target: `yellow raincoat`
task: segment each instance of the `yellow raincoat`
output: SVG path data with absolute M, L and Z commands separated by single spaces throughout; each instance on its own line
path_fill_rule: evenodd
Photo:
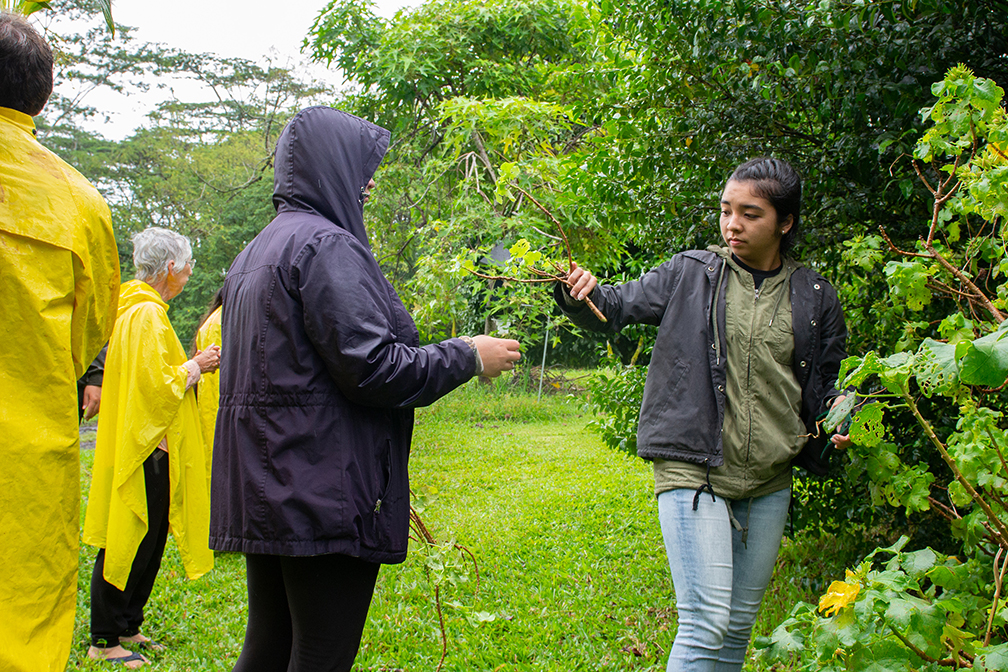
M 115 317 L 119 286 L 119 261 L 108 209 L 99 193 L 84 177 L 37 142 L 31 116 L 0 106 L 0 303 L 4 312 L 0 324 L 0 592 L 0 670 L 30 672 L 64 669 L 69 656 L 76 607 L 80 490 L 76 381 L 109 337 Z
M 202 374 L 198 387 L 198 403 L 205 444 L 207 452 L 207 473 L 209 478 L 211 467 L 211 461 L 217 412 L 219 405 L 219 370 Z M 221 345 L 221 325 L 222 309 L 219 307 L 210 314 L 204 323 L 199 329 L 196 336 L 196 348 L 201 351 L 212 345 Z
M 185 390 L 187 373 L 183 365 L 188 358 L 167 317 L 167 305 L 151 286 L 136 279 L 123 284 L 119 302 L 119 313 L 106 356 L 95 458 L 83 534 L 84 543 L 105 548 L 104 579 L 124 590 L 137 549 L 148 528 L 145 482 L 142 465 L 167 435 L 170 491 L 169 524 L 188 576 L 195 579 L 213 568 L 213 553 L 208 549 L 209 515 L 208 467 L 194 389 Z

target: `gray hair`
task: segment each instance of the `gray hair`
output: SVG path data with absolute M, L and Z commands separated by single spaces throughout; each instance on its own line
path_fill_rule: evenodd
M 136 270 L 135 278 L 142 281 L 159 281 L 167 275 L 169 262 L 174 261 L 174 268 L 178 270 L 192 260 L 192 247 L 187 238 L 173 231 L 158 227 L 150 227 L 133 235 L 132 239 L 134 246 L 133 259 Z

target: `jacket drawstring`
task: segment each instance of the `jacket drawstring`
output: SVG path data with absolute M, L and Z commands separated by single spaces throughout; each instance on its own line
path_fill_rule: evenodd
M 726 268 L 727 262 L 722 260 L 717 282 L 713 294 L 710 307 L 710 312 L 713 332 L 714 344 L 714 348 L 716 355 L 716 364 L 720 364 L 720 337 L 718 329 L 717 311 L 718 299 Z M 706 479 L 706 483 L 697 488 L 693 501 L 693 511 L 697 511 L 701 494 L 705 491 L 709 492 L 712 498 L 712 502 L 716 502 L 714 490 L 710 480 L 710 472 L 711 468 L 709 460 L 705 460 L 707 466 Z
M 714 347 L 716 355 L 716 364 L 720 365 L 720 340 L 718 328 L 717 310 L 718 299 L 727 263 L 723 258 L 722 262 L 712 299 L 710 310 L 714 339 Z
M 714 490 L 710 481 L 710 473 L 711 467 L 708 460 L 707 462 L 706 483 L 701 485 L 696 491 L 694 496 L 692 510 L 696 511 L 698 510 L 699 498 L 704 491 L 707 491 L 711 494 L 712 502 L 716 502 Z
M 736 530 L 741 532 L 741 539 L 743 546 L 747 548 L 747 542 L 751 512 L 751 507 L 754 499 L 750 497 L 747 510 L 747 521 L 744 527 L 741 525 L 734 515 L 730 502 L 726 501 L 726 505 L 731 525 Z

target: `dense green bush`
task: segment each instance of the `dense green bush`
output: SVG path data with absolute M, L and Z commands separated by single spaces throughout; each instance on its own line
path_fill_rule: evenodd
M 873 351 L 843 362 L 839 384 L 864 390 L 864 403 L 854 416 L 849 477 L 868 480 L 871 503 L 900 509 L 909 515 L 932 510 L 946 518 L 964 559 L 929 549 L 905 553 L 908 538 L 871 554 L 842 581 L 835 581 L 817 607 L 800 603 L 770 637 L 760 641 L 764 657 L 803 670 L 875 670 L 959 668 L 1008 669 L 1008 612 L 1001 594 L 1008 561 L 1008 435 L 1002 411 L 1008 375 L 1008 231 L 1003 227 L 1008 210 L 1008 121 L 1000 87 L 959 65 L 931 88 L 937 102 L 921 111 L 929 127 L 916 144 L 912 164 L 935 202 L 916 246 L 901 249 L 882 232 L 890 258 L 884 266 L 891 301 L 918 315 L 943 296 L 949 312 L 938 322 L 922 322 L 907 330 L 896 353 L 884 356 Z M 890 419 L 895 411 L 914 417 L 913 433 L 894 432 Z

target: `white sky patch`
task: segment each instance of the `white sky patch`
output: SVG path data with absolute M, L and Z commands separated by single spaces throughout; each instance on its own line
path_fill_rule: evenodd
M 323 65 L 311 63 L 308 54 L 300 51 L 305 37 L 320 10 L 327 4 L 327 0 L 280 3 L 257 0 L 219 0 L 213 3 L 202 0 L 177 0 L 168 4 L 149 0 L 113 0 L 113 16 L 117 23 L 135 27 L 133 38 L 138 43 L 158 43 L 193 53 L 210 53 L 226 57 L 240 57 L 265 65 L 268 59 L 273 65 L 292 68 L 303 78 L 313 78 L 338 89 L 343 79 L 338 70 L 327 70 Z M 114 140 L 122 139 L 144 123 L 146 116 L 160 102 L 174 96 L 188 102 L 206 100 L 212 94 L 194 82 L 176 80 L 166 83 L 170 88 L 158 88 L 153 81 L 148 92 L 131 91 L 123 95 L 102 88 L 87 94 L 84 102 L 108 114 L 111 120 L 96 119 L 87 124 L 88 129 Z M 375 12 L 385 18 L 392 18 L 400 8 L 417 5 L 403 0 L 375 0 Z

